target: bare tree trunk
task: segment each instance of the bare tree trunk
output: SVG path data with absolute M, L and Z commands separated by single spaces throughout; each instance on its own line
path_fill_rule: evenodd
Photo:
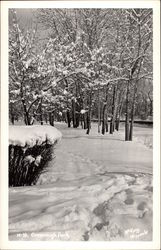
M 150 104 L 150 116 L 154 115 L 153 114 L 153 101 L 151 99 Z
M 11 118 L 12 125 L 14 125 L 14 115 L 12 113 Z
M 105 134 L 105 132 L 108 132 L 108 120 L 107 107 L 108 93 L 109 88 L 109 84 L 108 83 L 106 87 L 105 98 L 105 102 L 103 106 L 102 119 L 102 134 Z
M 87 129 L 87 116 L 88 116 L 87 112 L 83 114 L 84 125 L 84 129 Z
M 138 63 L 137 61 L 138 70 L 137 72 L 137 76 L 134 88 L 134 92 L 132 105 L 131 116 L 131 122 L 130 131 L 129 140 L 131 140 L 132 142 L 133 134 L 133 128 L 134 120 L 135 106 L 136 96 L 138 84 L 139 79 L 138 79 L 140 72 L 143 60 L 143 56 Z M 138 51 L 137 55 L 139 58 L 140 53 L 141 39 L 141 30 L 140 23 L 139 21 L 138 28 Z M 144 54 L 147 49 L 149 45 L 148 46 L 148 42 L 147 45 L 144 49 Z M 139 20 L 140 22 L 140 17 Z M 136 70 L 136 67 L 135 68 Z
M 82 130 L 83 128 L 83 114 L 80 114 L 80 119 Z
M 55 111 L 49 113 L 49 122 L 51 126 L 54 126 L 54 112 Z
M 123 105 L 123 102 L 121 106 L 120 105 L 118 116 L 116 120 L 116 130 L 119 131 L 120 121 L 121 114 Z
M 68 127 L 71 127 L 71 121 L 69 109 L 67 109 L 67 114 L 66 112 L 67 116 L 67 121 Z
M 123 95 L 121 93 L 119 94 L 123 96 L 121 96 L 120 105 L 118 107 L 118 111 L 116 119 L 116 130 L 119 131 L 120 120 L 123 106 L 124 100 Z
M 101 117 L 100 110 L 100 89 L 98 84 L 98 133 L 100 133 Z
M 129 104 L 130 90 L 130 78 L 127 84 L 126 100 L 126 110 L 125 125 L 125 141 L 129 141 L 130 137 L 129 139 Z
M 21 92 L 21 99 L 24 112 L 24 121 L 26 125 L 30 125 L 29 113 L 28 113 L 25 100 L 23 94 L 23 85 L 21 82 L 20 94 Z
M 116 119 L 116 124 L 115 128 L 118 132 L 119 130 L 120 119 L 119 115 Z
M 131 118 L 130 131 L 129 140 L 132 141 L 133 135 L 133 130 L 134 118 L 134 114 L 135 106 L 134 102 L 136 101 L 133 100 L 132 108 L 131 113 Z
M 77 112 L 76 117 L 76 128 L 79 127 L 80 116 Z
M 103 107 L 102 121 L 102 133 L 104 136 L 107 126 L 106 128 L 107 124 L 107 118 L 106 111 L 107 103 L 105 103 Z
M 14 126 L 14 122 L 15 118 L 14 120 L 13 107 L 13 103 L 11 103 L 11 122 Z
M 73 124 L 73 128 L 76 128 L 76 110 L 75 105 L 75 101 L 73 98 L 72 103 L 72 116 Z
M 107 133 L 109 129 L 108 128 L 108 105 L 107 107 L 108 103 L 107 104 L 108 100 L 108 97 L 109 85 L 108 83 L 106 87 L 106 90 L 105 103 L 106 101 L 105 114 L 103 115 L 104 123 L 105 121 L 104 128 L 106 132 Z
M 108 114 L 106 110 L 106 134 L 108 131 Z
M 147 119 L 148 115 L 148 103 L 146 98 L 144 99 L 145 103 L 145 119 Z
M 110 134 L 113 134 L 114 130 L 114 126 L 116 111 L 116 100 L 117 102 L 116 98 L 117 100 L 116 95 L 116 90 L 117 92 L 116 87 L 115 85 L 114 87 L 113 94 L 112 109 L 112 115 L 110 123 Z
M 136 95 L 137 91 L 138 83 L 139 80 L 137 79 L 135 83 L 134 87 L 134 91 L 132 103 L 131 114 L 131 120 L 130 129 L 129 140 L 132 141 L 133 135 L 133 131 L 134 117 L 135 109 Z M 142 59 L 141 62 L 140 62 L 137 74 L 137 78 L 138 78 L 140 71 L 141 67 Z
M 78 101 L 76 104 L 76 128 L 79 127 L 80 119 L 80 111 L 81 109 L 79 105 L 81 104 L 78 104 Z
M 86 134 L 89 134 L 90 132 L 90 111 L 88 111 L 87 118 L 87 130 Z
M 30 121 L 28 112 L 27 111 L 26 104 L 24 100 L 22 100 L 23 107 L 24 111 L 24 120 L 26 125 L 30 125 Z
M 136 96 L 137 90 L 137 86 L 138 82 L 137 80 L 134 87 L 134 91 L 132 103 L 131 115 L 131 119 L 130 130 L 129 140 L 132 141 L 133 135 L 133 128 L 134 120 L 135 106 Z
M 41 97 L 40 104 L 40 121 L 41 125 L 43 125 L 43 121 L 42 108 L 42 99 Z
M 153 101 L 151 97 L 150 98 L 150 93 L 149 91 L 148 95 L 150 103 L 150 110 L 149 115 L 152 116 L 153 114 Z
M 46 124 L 48 123 L 48 117 L 46 113 L 45 114 L 44 116 Z
M 87 130 L 86 134 L 89 134 L 90 133 L 91 125 L 91 110 L 92 106 L 91 108 L 92 104 L 92 91 L 91 89 L 89 96 L 89 108 L 87 116 Z

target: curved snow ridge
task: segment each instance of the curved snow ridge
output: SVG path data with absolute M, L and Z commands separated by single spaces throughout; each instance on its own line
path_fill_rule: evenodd
M 46 125 L 35 125 L 33 126 L 9 126 L 9 145 L 15 145 L 23 147 L 25 146 L 32 147 L 35 145 L 40 145 L 44 142 L 46 142 L 49 144 L 53 144 L 60 141 L 62 136 L 61 132 L 57 129 L 54 127 Z

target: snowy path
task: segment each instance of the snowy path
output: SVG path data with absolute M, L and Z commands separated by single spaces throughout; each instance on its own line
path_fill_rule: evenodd
M 55 126 L 62 131 L 63 137 L 61 144 L 56 148 L 56 159 L 54 167 L 52 167 L 52 161 L 49 166 L 49 173 L 42 176 L 39 181 L 40 185 L 32 187 L 10 188 L 10 240 L 18 240 L 151 240 L 152 232 L 152 150 L 137 142 L 125 142 L 122 133 L 116 133 L 113 135 L 99 136 L 95 134 L 95 128 L 89 136 L 85 135 L 85 131 L 78 129 L 67 129 L 66 125 L 58 124 Z

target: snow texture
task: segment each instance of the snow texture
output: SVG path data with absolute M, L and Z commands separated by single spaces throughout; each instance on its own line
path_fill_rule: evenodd
M 50 163 L 49 172 L 41 175 L 36 186 L 28 187 L 10 188 L 9 222 L 9 240 L 62 240 L 68 241 L 73 240 L 78 241 L 141 241 L 152 240 L 152 197 L 153 193 L 152 174 L 152 150 L 139 142 L 125 142 L 121 134 L 116 132 L 114 135 L 109 135 L 101 136 L 96 133 L 97 129 L 97 125 L 92 125 L 92 131 L 90 135 L 85 135 L 85 131 L 81 129 L 66 128 L 66 124 L 57 124 L 56 125 L 63 135 L 62 140 L 56 149 L 56 162 Z M 139 133 L 139 127 L 133 133 Z M 147 131 L 150 135 L 150 130 L 146 128 L 145 132 Z
M 60 131 L 54 127 L 50 126 L 44 126 L 36 125 L 34 126 L 9 126 L 9 145 L 15 145 L 23 147 L 28 146 L 28 147 L 32 147 L 35 145 L 40 145 L 44 142 L 46 141 L 49 144 L 53 144 L 56 142 L 60 141 L 62 135 Z
M 88 111 L 83 109 L 79 112 L 82 114 L 84 114 Z

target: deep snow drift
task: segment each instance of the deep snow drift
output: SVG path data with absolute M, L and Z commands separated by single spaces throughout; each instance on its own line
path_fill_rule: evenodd
M 85 135 L 85 131 L 78 129 L 67 129 L 65 124 L 56 124 L 56 127 L 61 130 L 63 135 L 61 143 L 57 146 L 56 153 L 56 160 L 54 166 L 50 165 L 48 173 L 42 175 L 38 181 L 39 185 L 30 187 L 10 188 L 9 193 L 10 197 L 9 214 L 9 240 L 106 240 L 152 240 L 152 195 L 153 191 L 152 182 L 152 150 L 139 142 L 125 142 L 121 133 L 116 133 L 112 135 L 107 134 L 106 136 L 97 135 L 95 128 L 90 135 Z

